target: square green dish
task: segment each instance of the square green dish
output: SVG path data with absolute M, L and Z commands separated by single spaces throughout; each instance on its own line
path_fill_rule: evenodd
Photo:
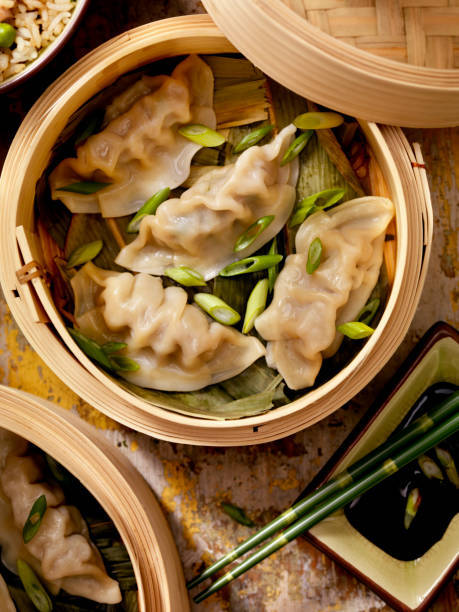
M 352 526 L 342 509 L 325 519 L 306 534 L 307 539 L 375 591 L 395 609 L 405 612 L 421 612 L 427 608 L 449 576 L 459 566 L 459 513 L 452 519 L 442 537 L 422 556 L 412 561 L 402 561 L 394 558 L 370 541 Z M 401 422 L 422 393 L 439 381 L 459 385 L 459 334 L 453 327 L 441 322 L 434 325 L 425 335 L 406 361 L 401 377 L 381 405 L 360 423 L 308 488 L 307 492 L 352 464 L 384 441 Z

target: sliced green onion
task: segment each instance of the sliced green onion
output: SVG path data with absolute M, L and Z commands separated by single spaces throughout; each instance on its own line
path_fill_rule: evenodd
M 125 356 L 111 355 L 110 360 L 112 364 L 113 369 L 117 371 L 137 371 L 140 369 L 140 365 L 137 362 L 130 358 Z
M 272 292 L 274 288 L 277 277 L 279 273 L 279 267 L 280 266 L 276 265 L 268 268 L 269 291 Z M 268 254 L 278 254 L 277 241 L 277 237 L 274 237 L 269 249 Z
M 360 312 L 357 317 L 358 321 L 369 325 L 374 317 L 379 308 L 380 304 L 380 299 L 376 298 L 367 303 Z
M 164 275 L 172 279 L 176 282 L 182 285 L 187 286 L 205 286 L 206 284 L 203 276 L 197 271 L 189 267 L 185 266 L 181 266 L 173 268 L 168 268 L 164 271 Z
M 313 130 L 308 130 L 299 135 L 290 145 L 286 151 L 281 161 L 280 166 L 284 166 L 298 156 L 305 147 L 309 141 L 313 133 Z
M 87 181 L 81 181 L 79 182 L 75 182 L 63 187 L 57 189 L 57 191 L 73 192 L 79 194 L 87 195 L 95 193 L 108 186 L 112 183 L 101 182 Z
M 47 508 L 47 502 L 46 497 L 44 494 L 37 498 L 32 507 L 23 528 L 23 539 L 25 543 L 29 543 L 36 534 L 40 527 L 42 520 Z
M 436 455 L 438 459 L 443 467 L 450 482 L 457 488 L 459 488 L 459 475 L 454 462 L 452 455 L 448 451 L 437 446 L 435 449 Z
M 128 346 L 126 343 L 122 342 L 107 342 L 101 346 L 102 349 L 106 355 L 111 355 L 112 353 L 116 353 L 124 349 Z
M 53 608 L 52 602 L 48 594 L 40 582 L 37 576 L 30 565 L 18 557 L 17 564 L 17 569 L 19 577 L 28 596 L 39 612 L 51 612 Z
M 416 515 L 420 505 L 421 501 L 421 497 L 420 492 L 418 488 L 413 488 L 410 492 L 408 496 L 405 510 L 404 521 L 404 525 L 405 529 L 409 529 L 410 526 Z
M 178 131 L 182 136 L 204 147 L 214 147 L 219 146 L 224 143 L 226 139 L 223 135 L 204 125 L 200 124 L 189 124 L 179 128 Z
M 240 235 L 235 244 L 233 249 L 234 253 L 245 249 L 252 244 L 255 240 L 271 223 L 275 217 L 274 215 L 269 215 L 260 218 L 251 225 L 244 233 Z
M 253 328 L 256 318 L 265 310 L 268 292 L 269 282 L 267 278 L 259 280 L 250 294 L 247 304 L 245 316 L 243 324 L 242 333 L 248 333 Z
M 87 356 L 94 360 L 107 369 L 113 369 L 111 362 L 102 348 L 97 342 L 87 337 L 78 330 L 74 328 L 67 327 L 67 330 L 80 348 Z
M 67 473 L 61 464 L 56 461 L 53 457 L 46 453 L 45 457 L 50 471 L 53 477 L 60 483 L 64 482 L 67 478 Z
M 137 233 L 139 230 L 140 223 L 145 216 L 154 214 L 161 203 L 168 199 L 170 192 L 170 187 L 165 187 L 157 192 L 145 202 L 130 221 L 126 229 L 127 233 Z
M 311 243 L 308 252 L 308 256 L 306 266 L 306 270 L 308 274 L 313 274 L 315 270 L 319 267 L 321 260 L 323 248 L 322 243 L 319 237 L 316 237 Z
M 344 119 L 340 114 L 334 112 L 330 112 L 307 112 L 296 117 L 293 122 L 297 128 L 305 130 L 324 129 L 337 127 L 343 123 Z
M 85 244 L 73 250 L 69 257 L 66 268 L 72 268 L 86 263 L 92 260 L 99 254 L 103 247 L 103 240 L 97 240 L 92 242 Z
M 356 322 L 349 322 L 342 324 L 337 327 L 337 330 L 344 335 L 352 339 L 362 339 L 371 335 L 375 330 L 362 322 L 354 321 Z
M 247 273 L 250 273 L 268 269 L 278 264 L 283 258 L 283 256 L 278 254 L 265 254 L 267 255 L 252 256 L 233 263 L 227 266 L 220 272 L 220 276 L 225 277 L 229 277 Z
M 243 525 L 251 527 L 255 525 L 253 521 L 250 519 L 242 508 L 226 502 L 222 502 L 221 505 L 222 510 L 235 521 Z
M 233 325 L 239 321 L 241 317 L 240 317 L 239 313 L 232 308 L 225 302 L 213 294 L 205 293 L 198 293 L 194 295 L 194 299 L 199 306 L 214 319 L 220 323 L 227 325 Z
M 86 140 L 90 136 L 95 133 L 99 131 L 102 125 L 104 116 L 105 113 L 103 109 L 97 109 L 91 114 L 82 121 L 78 127 L 78 131 L 74 142 L 75 146 L 77 146 Z
M 299 202 L 289 224 L 291 228 L 301 223 L 310 215 L 315 212 L 328 208 L 341 200 L 345 193 L 345 190 L 340 188 L 331 188 L 313 194 L 305 198 Z
M 418 459 L 418 464 L 421 470 L 426 477 L 430 479 L 444 480 L 443 474 L 440 468 L 433 459 L 426 455 L 421 455 Z
M 271 133 L 273 129 L 273 125 L 266 125 L 254 130 L 242 138 L 238 144 L 234 147 L 233 152 L 236 153 L 240 153 L 261 141 L 267 134 Z
M 0 48 L 9 48 L 12 46 L 16 39 L 17 32 L 15 28 L 8 23 L 2 22 L 4 23 L 0 23 Z

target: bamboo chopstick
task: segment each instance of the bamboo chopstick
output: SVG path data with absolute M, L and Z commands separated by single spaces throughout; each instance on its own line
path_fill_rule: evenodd
M 301 517 L 272 541 L 262 547 L 195 597 L 194 601 L 198 603 L 230 582 L 327 516 L 342 507 L 446 438 L 459 430 L 459 390 L 437 407 L 418 419 L 405 431 L 390 437 L 388 441 L 351 466 L 348 471 L 344 471 L 288 510 L 230 553 L 221 559 L 188 584 L 188 588 L 195 586 L 257 544 L 266 539 L 280 528 L 292 523 L 295 518 Z

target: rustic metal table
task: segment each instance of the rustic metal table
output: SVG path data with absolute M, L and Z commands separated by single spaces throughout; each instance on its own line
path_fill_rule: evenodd
M 358 421 L 374 398 L 383 388 L 420 337 L 434 322 L 441 319 L 459 328 L 458 248 L 459 152 L 459 129 L 404 130 L 410 140 L 420 142 L 426 162 L 432 195 L 435 221 L 433 250 L 426 284 L 420 305 L 405 340 L 392 359 L 367 388 L 336 413 L 309 429 L 274 443 L 242 448 L 202 448 L 159 441 L 125 429 L 93 409 L 65 386 L 49 369 L 28 345 L 9 313 L 4 300 L 0 297 L 0 382 L 44 397 L 76 413 L 103 431 L 109 439 L 124 452 L 150 483 L 165 511 L 177 542 L 186 577 L 190 578 L 201 562 L 209 562 L 249 535 L 249 529 L 236 523 L 221 511 L 219 503 L 226 500 L 244 508 L 257 525 L 262 525 L 292 503 Z M 347 611 L 351 612 L 390 611 L 389 607 L 368 589 L 305 541 L 298 539 L 199 606 L 201 611 L 304 612 Z M 52 63 L 21 88 L 0 98 L 0 167 L 21 120 L 42 91 L 65 69 L 97 45 L 127 29 L 156 19 L 204 11 L 198 0 L 139 0 L 134 3 L 118 0 L 94 0 L 73 39 Z M 435 612 L 459 610 L 458 579 L 450 581 L 432 608 Z

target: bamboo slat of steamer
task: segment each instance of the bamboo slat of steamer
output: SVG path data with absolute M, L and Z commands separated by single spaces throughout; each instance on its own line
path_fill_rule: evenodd
M 423 243 L 424 217 L 429 208 L 428 196 L 414 175 L 425 170 L 412 167 L 400 130 L 396 128 L 380 128 L 372 123 L 361 122 L 362 130 L 384 177 L 396 209 L 397 225 L 397 250 L 394 281 L 388 303 L 375 332 L 345 368 L 321 386 L 300 396 L 294 401 L 261 415 L 231 421 L 217 421 L 172 411 L 161 401 L 152 403 L 128 391 L 89 360 L 71 338 L 44 279 L 37 277 L 23 284 L 18 282 L 16 271 L 34 257 L 43 265 L 43 255 L 33 250 L 29 242 L 38 243 L 35 222 L 35 184 L 47 167 L 53 146 L 74 113 L 87 101 L 123 74 L 166 55 L 194 53 L 209 54 L 234 52 L 234 48 L 207 16 L 191 16 L 148 24 L 106 43 L 78 62 L 54 84 L 36 104 L 24 121 L 8 154 L 0 181 L 0 277 L 5 295 L 14 317 L 34 348 L 60 378 L 89 403 L 121 423 L 155 437 L 184 443 L 219 446 L 255 444 L 274 440 L 304 429 L 334 411 L 351 398 L 371 380 L 393 353 L 405 335 L 417 305 L 429 254 Z M 46 311 L 50 324 L 37 323 L 30 303 Z M 19 246 L 15 238 L 17 226 L 21 239 Z
M 22 436 L 49 454 L 71 472 L 94 496 L 111 518 L 117 529 L 130 556 L 137 582 L 139 612 L 188 612 L 189 604 L 181 564 L 173 538 L 161 509 L 149 486 L 132 464 L 95 429 L 73 414 L 53 405 L 47 401 L 15 389 L 11 389 L 0 385 L 0 426 Z
M 269 0 L 221 2 L 217 0 L 203 0 L 203 4 L 217 24 L 242 53 L 273 78 L 298 93 L 323 105 L 359 118 L 408 127 L 438 127 L 453 126 L 459 124 L 459 7 L 456 0 Z

